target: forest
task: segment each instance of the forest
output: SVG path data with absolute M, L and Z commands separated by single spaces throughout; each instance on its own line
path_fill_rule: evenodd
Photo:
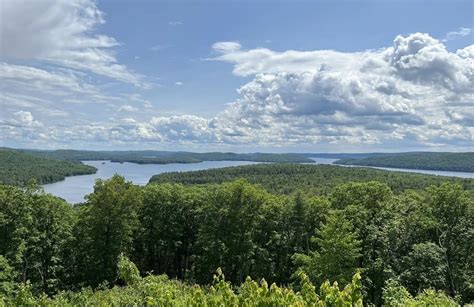
M 404 188 L 395 193 L 386 183 L 378 181 L 355 182 L 335 183 L 326 194 L 303 193 L 307 184 L 294 176 L 295 191 L 288 195 L 268 191 L 262 186 L 243 179 L 202 185 L 185 185 L 177 183 L 152 183 L 145 186 L 137 186 L 117 175 L 108 180 L 99 180 L 84 204 L 72 206 L 31 184 L 25 188 L 0 184 L 0 304 L 9 305 L 54 306 L 77 305 L 240 306 L 361 306 L 369 304 L 391 306 L 454 306 L 471 302 L 474 298 L 473 277 L 474 201 L 471 193 L 458 182 L 430 182 L 429 186 L 415 190 Z M 302 183 L 300 193 L 295 187 Z
M 40 184 L 50 183 L 62 180 L 67 176 L 90 174 L 96 173 L 96 168 L 91 166 L 85 165 L 79 162 L 68 161 L 64 161 L 35 156 L 35 155 L 15 151 L 6 149 L 0 149 L 0 183 L 15 185 L 20 185 L 28 183 L 29 181 L 33 179 Z
M 407 189 L 423 189 L 432 185 L 438 185 L 446 181 L 460 184 L 465 189 L 474 193 L 474 180 L 467 178 L 444 177 L 431 175 L 380 170 L 368 168 L 353 168 L 328 165 L 286 164 L 257 164 L 249 165 L 184 172 L 173 172 L 156 175 L 150 179 L 150 183 L 164 183 L 168 182 L 181 183 L 186 185 L 218 183 L 244 178 L 251 183 L 259 184 L 272 193 L 281 194 L 291 194 L 297 191 L 304 194 L 313 195 L 325 195 L 331 192 L 334 186 L 350 181 L 360 182 L 377 181 L 387 184 L 393 192 L 399 193 Z
M 444 171 L 474 172 L 474 152 L 451 153 L 445 152 L 413 152 L 409 153 L 386 154 L 361 158 L 353 158 L 341 159 L 334 162 L 335 164 L 348 165 L 372 166 L 379 167 L 388 167 L 412 169 L 439 170 Z
M 127 162 L 145 164 L 191 163 L 196 163 L 204 161 L 243 161 L 293 163 L 314 163 L 314 161 L 303 154 L 285 153 L 280 154 L 272 153 L 244 153 L 220 152 L 210 152 L 202 153 L 178 151 L 180 152 L 147 150 L 135 151 L 97 151 L 75 150 L 44 150 L 22 149 L 15 149 L 16 151 L 29 153 L 35 155 L 53 159 L 73 161 L 102 160 L 110 160 L 113 162 Z

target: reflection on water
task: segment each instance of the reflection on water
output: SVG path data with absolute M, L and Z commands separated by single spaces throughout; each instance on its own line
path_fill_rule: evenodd
M 150 178 L 154 175 L 166 172 L 185 171 L 190 171 L 250 164 L 254 164 L 256 162 L 240 161 L 206 161 L 198 163 L 182 164 L 150 164 L 120 163 L 114 163 L 107 161 L 85 161 L 82 163 L 96 167 L 98 170 L 96 174 L 75 176 L 68 177 L 63 181 L 43 185 L 44 191 L 60 197 L 71 203 L 76 203 L 83 202 L 85 196 L 93 191 L 93 187 L 96 179 L 100 178 L 105 179 L 109 178 L 116 174 L 122 175 L 128 180 L 136 184 L 143 185 L 147 184 Z

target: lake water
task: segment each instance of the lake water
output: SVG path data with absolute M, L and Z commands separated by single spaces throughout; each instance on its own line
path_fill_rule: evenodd
M 232 166 L 237 166 L 242 165 L 253 164 L 256 162 L 242 161 L 206 161 L 198 163 L 182 164 L 183 163 L 163 164 L 150 164 L 120 163 L 113 163 L 109 161 L 83 161 L 84 164 L 95 166 L 98 170 L 95 174 L 66 177 L 63 181 L 42 185 L 45 191 L 62 198 L 71 203 L 79 203 L 84 201 L 84 197 L 92 192 L 95 181 L 97 178 L 104 179 L 111 178 L 115 173 L 124 176 L 127 180 L 131 181 L 135 184 L 142 185 L 146 185 L 151 177 L 154 175 L 166 172 L 177 172 L 191 171 Z
M 96 179 L 106 179 L 111 177 L 115 174 L 123 175 L 127 180 L 140 185 L 146 185 L 151 177 L 156 174 L 167 172 L 179 172 L 218 168 L 251 164 L 255 164 L 257 162 L 241 161 L 206 161 L 198 163 L 184 164 L 154 164 L 114 163 L 107 161 L 85 161 L 82 163 L 96 167 L 98 170 L 96 174 L 67 177 L 65 180 L 50 184 L 42 185 L 45 191 L 62 198 L 71 203 L 79 203 L 84 201 L 84 197 L 92 192 L 94 184 Z M 434 175 L 459 177 L 464 178 L 474 178 L 474 173 L 464 172 L 435 171 L 425 170 L 371 167 L 374 168 L 392 171 L 398 171 L 420 173 Z M 338 159 L 316 158 L 312 158 L 318 164 L 331 164 Z M 359 167 L 357 166 L 346 166 L 349 167 Z

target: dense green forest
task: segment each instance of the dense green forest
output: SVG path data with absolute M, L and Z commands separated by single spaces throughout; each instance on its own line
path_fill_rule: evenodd
M 411 153 L 388 154 L 377 156 L 372 156 L 358 159 L 358 158 L 341 159 L 335 162 L 335 164 L 350 165 L 372 166 L 379 167 L 388 167 L 414 169 L 436 170 L 449 171 L 474 172 L 474 152 L 454 153 L 419 152 L 415 152 Z
M 63 161 L 40 157 L 31 154 L 5 149 L 0 149 L 0 183 L 18 185 L 25 184 L 34 178 L 39 184 L 49 183 L 62 180 L 67 176 L 88 174 L 92 174 L 96 172 L 96 168 L 91 166 L 85 165 L 79 162 Z
M 227 152 L 209 152 L 205 153 L 187 152 L 155 151 L 151 150 L 135 151 L 95 151 L 73 150 L 42 150 L 18 149 L 18 151 L 55 159 L 74 161 L 97 160 L 110 160 L 113 162 L 128 162 L 144 164 L 190 163 L 195 163 L 205 161 L 242 161 L 265 162 L 281 162 L 304 163 L 313 163 L 314 161 L 303 154 L 283 153 L 284 154 L 264 153 L 242 153 L 242 154 Z
M 0 300 L 6 305 L 165 305 L 169 306 L 196 305 L 221 306 L 225 305 L 296 306 L 343 306 L 369 304 L 393 306 L 416 305 L 452 306 L 474 301 L 473 277 L 474 203 L 473 196 L 455 181 L 433 185 L 419 191 L 407 190 L 394 193 L 387 184 L 375 181 L 363 182 L 348 182 L 336 185 L 324 196 L 298 193 L 287 195 L 272 194 L 259 185 L 252 184 L 242 179 L 218 184 L 190 185 L 167 183 L 136 186 L 117 175 L 108 180 L 98 180 L 86 203 L 73 207 L 61 200 L 30 186 L 24 188 L 0 185 Z
M 351 181 L 364 182 L 376 180 L 387 184 L 394 192 L 398 193 L 408 189 L 422 189 L 432 185 L 438 185 L 445 181 L 455 182 L 461 185 L 466 189 L 474 192 L 474 179 L 435 176 L 422 174 L 387 171 L 367 168 L 352 168 L 329 165 L 283 164 L 259 164 L 186 172 L 177 172 L 165 173 L 153 176 L 149 181 L 153 183 L 161 183 L 170 182 L 188 184 L 197 184 L 220 183 L 240 178 L 244 178 L 252 183 L 260 184 L 272 193 L 283 194 L 289 194 L 299 191 L 306 194 L 325 195 L 332 191 L 335 185 Z

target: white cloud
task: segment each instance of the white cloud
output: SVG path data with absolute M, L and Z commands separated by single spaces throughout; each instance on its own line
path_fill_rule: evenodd
M 184 84 L 182 82 L 178 81 L 174 83 L 176 84 L 174 85 L 178 86 L 182 86 Z
M 461 27 L 456 31 L 448 32 L 442 41 L 445 42 L 451 40 L 453 40 L 468 36 L 472 33 L 472 29 L 470 28 L 465 27 Z
M 95 0 L 80 0 L 60 1 L 56 0 L 26 1 L 2 0 L 0 7 L 0 16 L 2 16 L 2 25 L 0 29 L 0 35 L 2 39 L 2 46 L 0 50 L 0 57 L 7 59 L 38 60 L 73 69 L 85 71 L 143 87 L 150 87 L 143 81 L 141 76 L 131 71 L 123 65 L 119 64 L 112 48 L 120 44 L 113 37 L 94 33 L 98 26 L 104 23 L 103 13 L 98 9 Z
M 213 124 L 221 134 L 235 141 L 248 142 L 262 142 L 331 143 L 385 143 L 394 138 L 407 139 L 417 135 L 418 144 L 427 144 L 432 141 L 441 142 L 468 142 L 473 140 L 473 129 L 461 126 L 459 121 L 455 121 L 446 116 L 446 110 L 462 108 L 464 112 L 474 112 L 474 50 L 472 45 L 454 53 L 447 51 L 443 44 L 426 34 L 416 33 L 405 37 L 397 36 L 392 46 L 383 49 L 352 53 L 344 53 L 333 51 L 294 51 L 276 52 L 266 49 L 243 50 L 230 48 L 214 59 L 234 64 L 234 74 L 244 76 L 255 75 L 254 79 L 239 89 L 240 98 L 214 119 Z M 447 131 L 457 136 L 448 135 Z
M 12 89 L 12 87 L 17 86 L 21 89 L 28 90 L 35 88 L 42 91 L 49 91 L 53 90 L 60 91 L 67 91 L 81 93 L 92 93 L 97 91 L 92 85 L 85 83 L 72 71 L 49 71 L 28 66 L 8 64 L 0 62 L 0 77 L 3 83 L 4 90 Z
M 118 108 L 119 113 L 120 112 L 135 112 L 139 110 L 139 109 L 130 105 L 123 105 Z
M 29 111 L 25 111 L 21 110 L 11 114 L 10 119 L 0 119 L 0 126 L 8 126 L 22 128 L 37 128 L 42 126 L 42 124 L 38 121 L 34 120 L 33 116 Z
M 307 51 L 304 52 L 300 51 L 290 50 L 282 52 L 278 52 L 265 48 L 261 48 L 243 51 L 239 43 L 231 42 L 221 42 L 213 44 L 213 49 L 222 54 L 217 57 L 211 59 L 214 60 L 228 62 L 234 64 L 233 74 L 240 76 L 245 76 L 254 75 L 260 73 L 276 73 L 280 72 L 297 73 L 304 71 L 315 71 L 319 69 L 321 65 L 327 65 L 333 68 L 339 68 L 356 65 L 364 58 L 364 53 L 345 53 L 329 50 Z
M 180 21 L 171 21 L 167 23 L 171 26 L 178 26 L 184 24 Z
M 239 51 L 241 49 L 241 45 L 239 44 L 241 43 L 229 41 L 231 42 L 218 42 L 213 44 L 212 48 L 217 52 L 225 54 L 227 53 Z
M 189 115 L 169 116 L 155 116 L 147 110 L 149 118 L 125 117 L 117 122 L 97 121 L 84 124 L 71 124 L 66 127 L 47 127 L 42 137 L 60 144 L 67 142 L 111 142 L 115 144 L 188 144 L 239 146 L 304 146 L 311 145 L 315 147 L 340 146 L 355 148 L 363 146 L 432 146 L 472 149 L 474 142 L 474 44 L 453 52 L 448 51 L 442 43 L 426 34 L 417 33 L 409 35 L 396 37 L 392 45 L 381 49 L 349 53 L 327 50 L 278 52 L 263 48 L 246 50 L 236 42 L 217 43 L 212 46 L 218 54 L 212 59 L 233 64 L 235 75 L 252 77 L 250 81 L 238 89 L 239 98 L 229 105 L 221 112 L 210 118 Z M 22 127 L 7 129 L 6 138 L 18 138 L 19 134 L 26 138 L 39 138 L 34 134 L 21 135 Z M 136 103 L 151 104 L 142 96 L 135 94 L 120 98 Z M 122 102 L 121 111 L 130 112 L 137 108 Z

